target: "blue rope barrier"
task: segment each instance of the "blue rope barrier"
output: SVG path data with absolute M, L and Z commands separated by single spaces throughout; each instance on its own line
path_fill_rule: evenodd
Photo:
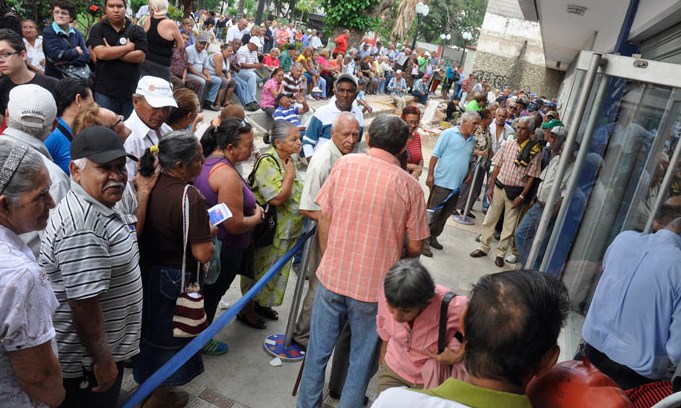
M 213 323 L 180 350 L 169 360 L 138 387 L 136 391 L 123 403 L 122 408 L 133 408 L 140 403 L 195 354 L 201 351 L 204 345 L 211 339 L 239 313 L 244 306 L 267 284 L 294 255 L 314 233 L 316 230 L 311 230 L 300 237 L 295 245 L 270 267 L 270 268 L 256 284 L 230 308 L 219 316 Z

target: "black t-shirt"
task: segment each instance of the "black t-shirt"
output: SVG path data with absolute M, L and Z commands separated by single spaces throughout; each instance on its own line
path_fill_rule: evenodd
M 5 77 L 0 80 L 0 111 L 4 115 L 8 105 L 10 91 L 15 87 L 23 84 L 14 84 L 9 77 Z M 24 84 L 34 84 L 42 87 L 53 93 L 56 85 L 58 81 L 54 78 L 39 74 L 35 74 L 34 78 L 26 83 Z
M 114 99 L 129 99 L 135 91 L 140 75 L 140 64 L 130 63 L 117 59 L 115 60 L 97 60 L 95 67 L 95 82 L 94 87 L 95 93 L 100 93 Z M 102 22 L 94 24 L 90 30 L 87 43 L 93 49 L 97 46 L 105 46 L 104 38 L 110 46 L 124 46 L 128 40 L 135 44 L 135 50 L 140 50 L 147 54 L 147 43 L 146 34 L 142 27 L 135 25 L 127 18 L 125 28 L 120 31 L 116 31 L 105 18 Z

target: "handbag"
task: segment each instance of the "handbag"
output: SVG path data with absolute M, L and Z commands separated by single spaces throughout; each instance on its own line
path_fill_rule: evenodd
M 199 274 L 202 269 L 200 263 L 197 263 L 197 277 L 196 282 L 192 282 L 185 286 L 186 256 L 189 230 L 189 203 L 187 192 L 191 185 L 186 185 L 184 191 L 182 201 L 183 223 L 183 255 L 181 277 L 181 288 L 182 292 L 176 301 L 175 311 L 173 317 L 173 336 L 177 338 L 189 338 L 197 336 L 200 333 L 208 326 L 204 305 L 204 298 L 201 292 L 199 284 Z
M 277 212 L 276 207 L 265 203 L 258 203 L 265 208 L 264 209 L 265 216 L 263 221 L 256 226 L 253 231 L 253 243 L 256 248 L 264 247 L 272 245 L 277 223 Z M 269 157 L 277 164 L 277 168 L 281 171 L 278 161 L 270 154 L 262 154 L 257 160 L 252 171 L 249 175 L 247 180 L 250 187 L 253 188 L 255 181 L 255 175 L 261 162 L 265 157 Z
M 71 78 L 87 82 L 91 78 L 92 74 L 90 67 L 86 64 L 79 66 L 63 63 L 65 64 L 54 64 L 54 68 L 61 73 L 64 78 Z M 72 45 L 69 40 L 62 38 L 71 48 Z

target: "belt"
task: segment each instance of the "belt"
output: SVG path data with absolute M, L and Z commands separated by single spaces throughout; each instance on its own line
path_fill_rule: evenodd
M 495 181 L 495 186 L 496 186 L 501 189 L 504 189 L 505 185 L 502 183 L 497 179 Z

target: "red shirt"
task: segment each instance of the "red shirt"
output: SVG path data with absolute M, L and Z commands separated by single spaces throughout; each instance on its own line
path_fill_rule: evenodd
M 336 45 L 333 51 L 334 54 L 341 53 L 346 54 L 347 46 L 347 37 L 345 34 L 341 34 L 334 40 Z
M 409 153 L 408 164 L 414 164 L 418 165 L 423 159 L 420 136 L 417 131 L 413 133 L 413 138 L 407 140 L 407 148 Z

